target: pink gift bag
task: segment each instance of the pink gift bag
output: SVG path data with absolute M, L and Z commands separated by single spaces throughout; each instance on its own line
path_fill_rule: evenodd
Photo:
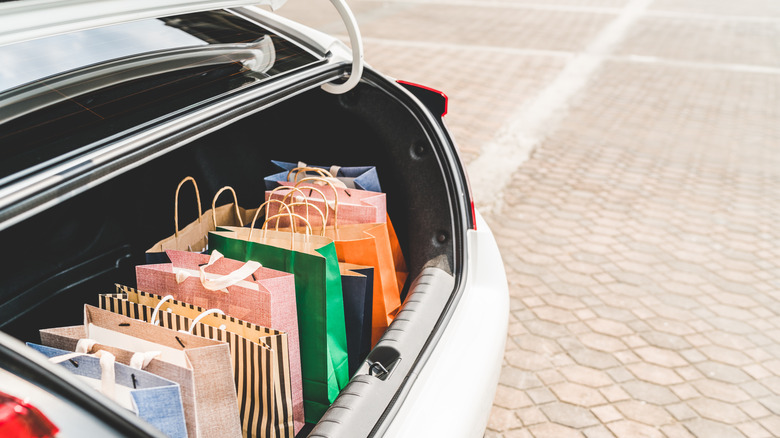
M 338 225 L 378 223 L 383 223 L 387 222 L 386 203 L 386 197 L 385 193 L 366 191 L 318 184 L 308 183 L 308 178 L 297 183 L 300 191 L 295 191 L 292 195 L 292 201 L 288 198 L 287 202 L 308 202 L 317 207 L 323 212 L 328 211 L 328 225 L 333 225 L 336 214 L 335 206 L 337 201 Z M 283 200 L 290 190 L 278 189 L 274 191 L 266 191 L 266 201 L 270 199 Z M 278 203 L 270 203 L 267 208 L 268 212 L 266 217 L 271 217 L 282 212 Z M 321 219 L 317 219 L 315 214 L 308 219 L 313 227 L 321 226 Z M 289 220 L 283 216 L 279 220 L 281 226 L 288 226 Z M 293 182 L 280 182 L 279 185 L 292 187 L 297 184 Z M 327 209 L 319 191 L 326 196 L 328 203 Z M 305 197 L 305 201 L 300 198 Z
M 303 426 L 304 420 L 301 366 L 294 279 L 293 274 L 262 267 L 258 262 L 243 262 L 225 258 L 215 250 L 211 255 L 182 251 L 166 251 L 171 263 L 136 266 L 137 286 L 139 290 L 163 296 L 171 295 L 175 300 L 207 309 L 219 309 L 229 316 L 258 325 L 286 332 L 288 337 L 293 397 L 293 416 L 296 433 Z

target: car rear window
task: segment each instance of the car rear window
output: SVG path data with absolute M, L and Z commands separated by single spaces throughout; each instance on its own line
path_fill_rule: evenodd
M 319 61 L 316 56 L 261 26 L 225 11 L 211 11 L 135 22 L 66 34 L 0 47 L 0 184 L 15 176 L 50 165 L 55 161 L 84 152 L 103 140 L 109 140 L 216 99 Z

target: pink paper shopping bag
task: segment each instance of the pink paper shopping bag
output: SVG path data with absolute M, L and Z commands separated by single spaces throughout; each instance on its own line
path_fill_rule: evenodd
M 181 251 L 166 251 L 172 263 L 135 266 L 138 290 L 165 296 L 170 295 L 176 300 L 207 309 L 220 309 L 228 315 L 254 324 L 286 332 L 288 337 L 293 396 L 293 415 L 296 432 L 303 426 L 304 419 L 301 366 L 294 278 L 292 274 L 262 267 L 258 262 L 243 262 L 225 258 L 215 250 L 211 255 Z

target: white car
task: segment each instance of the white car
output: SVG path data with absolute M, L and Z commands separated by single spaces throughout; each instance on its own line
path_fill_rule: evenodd
M 342 0 L 332 0 L 348 25 L 353 51 L 336 39 L 279 16 L 254 1 L 150 1 L 146 0 L 70 1 L 32 0 L 0 4 L 0 238 L 4 245 L 0 289 L 0 391 L 36 408 L 60 429 L 60 436 L 159 436 L 159 432 L 29 350 L 21 341 L 37 341 L 39 328 L 79 324 L 84 303 L 95 304 L 99 293 L 110 291 L 115 282 L 134 283 L 134 265 L 143 263 L 146 248 L 171 232 L 171 190 L 185 175 L 195 175 L 205 200 L 226 184 L 233 185 L 246 206 L 263 200 L 262 176 L 272 173 L 270 160 L 376 166 L 409 269 L 402 310 L 322 419 L 299 434 L 315 437 L 479 437 L 484 433 L 501 369 L 507 328 L 509 300 L 501 257 L 489 228 L 474 209 L 465 172 L 443 120 L 447 98 L 440 92 L 388 77 L 364 64 L 358 28 Z M 194 207 L 182 206 L 182 216 L 195 217 Z M 275 9 L 284 1 L 266 0 Z

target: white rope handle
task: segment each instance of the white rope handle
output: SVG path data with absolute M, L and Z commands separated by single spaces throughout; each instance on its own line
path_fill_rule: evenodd
M 193 334 L 195 326 L 199 323 L 201 319 L 212 314 L 225 315 L 225 314 L 222 310 L 215 308 L 205 311 L 196 317 L 192 322 L 190 328 L 186 333 Z M 227 327 L 223 324 L 218 328 L 223 330 Z M 180 330 L 182 333 L 186 331 Z
M 154 325 L 159 325 L 159 323 L 158 314 L 162 307 L 164 303 L 170 300 L 172 300 L 175 298 L 171 295 L 167 295 L 160 299 L 159 303 L 155 306 L 154 310 L 150 319 L 150 323 Z

